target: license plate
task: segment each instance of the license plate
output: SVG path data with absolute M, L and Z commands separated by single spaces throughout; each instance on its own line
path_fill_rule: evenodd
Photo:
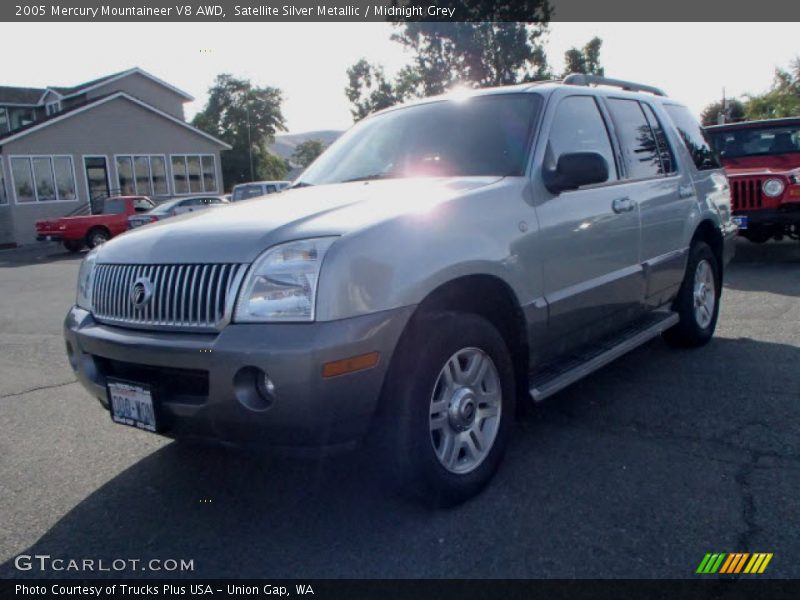
M 157 425 L 154 405 L 151 390 L 149 386 L 127 382 L 117 381 L 110 381 L 107 385 L 111 416 L 114 422 L 142 429 L 153 432 L 157 432 Z
M 748 228 L 748 216 L 735 216 L 731 218 L 740 230 L 744 230 Z
M 45 241 L 52 241 L 52 236 L 45 236 Z

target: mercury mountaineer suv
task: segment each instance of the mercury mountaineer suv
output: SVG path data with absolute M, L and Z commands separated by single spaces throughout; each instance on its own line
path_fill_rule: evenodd
M 81 265 L 76 302 L 63 326 L 69 360 L 80 381 L 117 422 L 180 439 L 198 437 L 240 444 L 304 447 L 348 446 L 363 439 L 377 445 L 392 483 L 440 506 L 460 502 L 479 492 L 496 470 L 509 440 L 517 403 L 542 400 L 661 333 L 669 344 L 692 347 L 707 344 L 716 327 L 724 267 L 732 255 L 736 226 L 732 223 L 728 183 L 698 124 L 684 107 L 650 86 L 575 74 L 563 81 L 490 89 L 430 99 L 382 111 L 359 122 L 316 160 L 291 188 L 268 202 L 256 199 L 139 228 L 92 250 Z

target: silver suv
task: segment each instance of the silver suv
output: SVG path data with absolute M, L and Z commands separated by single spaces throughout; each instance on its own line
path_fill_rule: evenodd
M 65 334 L 70 362 L 81 382 L 117 422 L 177 438 L 198 437 L 242 444 L 302 447 L 348 446 L 366 439 L 383 455 L 390 481 L 442 506 L 477 494 L 497 469 L 511 433 L 517 403 L 540 401 L 661 333 L 669 344 L 697 347 L 709 341 L 716 326 L 724 268 L 733 253 L 729 185 L 698 125 L 686 108 L 646 85 L 574 75 L 564 81 L 484 90 L 389 109 L 361 121 L 327 150 L 290 189 L 269 202 L 244 201 L 229 208 L 142 227 L 109 242 L 87 256 L 79 273 L 77 304 L 66 317 Z

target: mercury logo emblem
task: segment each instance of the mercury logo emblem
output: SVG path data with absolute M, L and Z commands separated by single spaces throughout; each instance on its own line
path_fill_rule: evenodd
M 150 281 L 147 277 L 140 277 L 131 286 L 129 298 L 135 309 L 140 309 L 147 305 L 150 301 L 152 296 L 152 285 Z

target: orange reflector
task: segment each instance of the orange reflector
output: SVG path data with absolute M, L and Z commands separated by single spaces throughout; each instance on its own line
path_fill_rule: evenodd
M 800 186 L 794 186 L 789 188 L 788 195 L 794 197 L 800 197 Z
M 323 377 L 327 378 L 341 375 L 373 367 L 378 363 L 380 355 L 378 351 L 349 358 L 327 363 L 323 365 Z

